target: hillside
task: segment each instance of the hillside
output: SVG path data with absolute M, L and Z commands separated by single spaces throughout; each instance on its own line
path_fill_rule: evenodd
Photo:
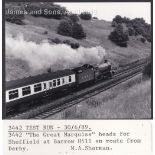
M 151 44 L 148 42 L 142 43 L 139 39 L 138 37 L 130 37 L 127 48 L 117 46 L 117 45 L 112 42 L 108 39 L 108 36 L 113 29 L 113 27 L 111 27 L 111 23 L 103 20 L 79 20 L 82 25 L 87 35 L 86 39 L 78 40 L 75 39 L 70 37 L 59 35 L 56 31 L 58 26 L 60 22 L 60 20 L 54 19 L 49 19 L 41 17 L 35 17 L 28 15 L 26 15 L 24 21 L 25 25 L 19 25 L 8 22 L 6 22 L 5 28 L 6 36 L 10 35 L 14 38 L 18 36 L 19 34 L 23 36 L 24 40 L 28 42 L 33 42 L 37 44 L 39 44 L 45 40 L 58 38 L 63 41 L 67 39 L 67 40 L 71 40 L 73 42 L 78 42 L 81 46 L 86 47 L 90 47 L 101 46 L 105 49 L 106 53 L 106 58 L 110 60 L 114 66 L 118 66 L 135 60 L 144 57 L 149 56 L 151 52 Z M 33 72 L 31 71 L 30 67 L 26 62 L 21 59 L 17 57 L 14 57 L 9 55 L 10 51 L 6 49 L 6 81 L 21 78 L 32 75 L 38 74 L 44 72 L 46 72 L 46 69 L 41 71 Z

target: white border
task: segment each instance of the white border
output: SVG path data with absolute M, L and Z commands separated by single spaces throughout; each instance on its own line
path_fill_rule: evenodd
M 1 117 L 0 124 L 0 154 L 3 154 L 3 145 L 2 145 L 3 140 L 2 136 L 3 138 L 2 134 L 3 128 L 2 122 L 3 124 L 2 117 L 2 105 L 0 107 L 0 113 Z M 0 70 L 2 74 L 2 21 L 1 23 L 0 21 L 0 43 L 1 47 L 0 45 L 1 48 L 0 61 L 1 59 L 0 64 Z M 1 73 L 0 75 L 0 98 L 2 104 L 2 75 Z M 1 22 L 2 20 L 2 0 L 0 0 L 0 20 Z M 153 77 L 155 76 L 154 74 L 155 72 L 155 66 L 153 62 L 153 69 L 154 67 L 153 72 Z M 154 126 L 155 122 L 153 121 L 148 120 L 151 122 L 152 122 L 153 126 L 154 129 L 155 124 Z M 153 111 L 154 113 L 155 111 L 155 104 L 153 107 Z M 155 135 L 153 131 L 153 138 L 155 141 Z M 153 140 L 153 148 L 155 148 L 155 143 Z M 153 55 L 153 61 L 155 58 L 155 52 Z M 155 91 L 153 91 L 153 96 L 155 96 Z M 155 17 L 154 16 L 153 21 L 155 21 Z M 155 85 L 153 82 L 153 87 L 153 89 Z M 155 117 L 155 114 L 153 113 L 153 117 Z M 153 80 L 154 82 L 155 78 L 153 78 Z M 153 3 L 153 7 L 154 9 L 154 5 Z M 153 40 L 153 44 L 154 46 L 154 42 Z M 153 35 L 154 37 L 154 32 Z
M 0 138 L 1 136 L 0 141 L 0 154 L 3 154 L 3 144 L 2 146 L 3 142 L 3 135 L 2 137 L 3 133 L 2 135 L 3 128 L 3 124 L 1 123 L 3 123 L 2 118 L 2 75 L 1 73 L 0 75 L 0 102 L 1 100 L 0 104 L 1 102 L 0 109 L 0 114 L 1 118 L 0 123 Z M 0 56 L 0 70 L 2 74 L 2 1 L 2 0 L 0 2 L 0 22 L 1 20 L 0 25 L 0 51 L 1 49 Z

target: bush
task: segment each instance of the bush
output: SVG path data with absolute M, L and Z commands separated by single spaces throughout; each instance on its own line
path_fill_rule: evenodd
M 79 48 L 80 44 L 79 46 L 79 43 L 74 43 L 69 40 L 64 40 L 63 43 L 68 45 L 72 47 L 71 48 L 75 49 Z
M 71 44 L 70 40 L 64 40 L 63 43 L 69 45 Z
M 128 25 L 130 25 L 131 21 L 130 18 L 124 17 L 122 19 L 122 23 L 124 23 Z
M 62 20 L 64 21 L 61 21 L 57 29 L 57 33 L 61 35 L 68 36 L 72 36 L 72 27 L 71 23 L 67 20 Z
M 61 44 L 63 42 L 58 38 L 53 38 L 55 39 L 49 38 L 48 37 L 48 42 L 51 43 L 57 44 Z
M 91 20 L 92 19 L 92 15 L 88 12 L 83 12 L 80 14 L 80 18 L 84 20 Z
M 81 24 L 75 23 L 74 23 L 72 27 L 72 37 L 78 39 L 82 39 L 86 37 L 86 35 Z
M 115 17 L 112 22 L 112 26 L 115 27 L 119 24 L 120 24 L 124 23 L 128 29 L 129 35 L 132 36 L 141 35 L 147 40 L 150 42 L 151 42 L 151 25 L 146 23 L 144 19 L 142 18 L 136 18 L 132 20 L 130 20 L 130 19 L 126 17 L 122 17 L 119 15 L 115 16 Z
M 52 42 L 56 44 L 58 44 L 62 43 L 60 39 L 58 38 L 54 38 L 56 39 L 52 39 Z
M 116 15 L 114 19 L 113 17 L 112 26 L 114 27 L 118 25 L 116 24 L 121 24 L 122 22 L 122 17 L 120 15 Z
M 69 20 L 64 20 L 61 22 L 60 23 L 57 29 L 57 33 L 61 35 L 68 36 L 72 36 L 74 38 L 78 39 L 82 39 L 86 37 L 86 35 L 81 24 L 77 23 L 73 23 Z
M 141 37 L 140 40 L 143 44 L 144 43 L 146 42 L 146 39 L 143 37 Z
M 132 20 L 131 20 L 133 28 L 134 28 L 136 36 L 137 35 L 141 35 L 148 40 L 151 40 L 151 25 L 146 23 L 144 19 L 142 18 L 136 18 Z
M 79 43 L 72 43 L 70 44 L 71 48 L 75 49 L 79 48 L 80 44 L 79 46 Z
M 43 34 L 47 35 L 48 33 L 48 31 L 44 31 Z
M 96 17 L 94 17 L 92 18 L 98 20 L 98 18 Z
M 79 21 L 79 18 L 77 14 L 72 14 L 69 16 L 72 22 L 75 23 Z
M 120 24 L 125 23 L 126 25 L 130 25 L 131 21 L 129 18 L 125 17 L 121 17 L 120 15 L 116 15 L 114 19 L 113 17 L 112 26 L 114 27 L 118 25 L 116 24 Z
M 111 26 L 114 27 L 118 26 L 117 25 L 117 22 L 116 21 L 112 21 L 112 22 Z
M 146 39 L 148 40 L 146 41 L 151 42 L 151 38 L 150 37 Z
M 118 45 L 122 47 L 127 47 L 127 42 L 129 39 L 127 31 L 124 30 L 122 24 L 118 24 L 116 28 L 113 30 L 109 36 L 109 39 Z
M 128 27 L 128 32 L 130 37 L 131 36 L 135 35 L 135 31 L 133 27 Z

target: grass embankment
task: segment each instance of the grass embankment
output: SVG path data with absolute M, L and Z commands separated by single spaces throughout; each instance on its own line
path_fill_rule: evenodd
M 151 118 L 151 80 L 141 81 L 141 77 L 139 74 L 138 76 L 121 84 L 110 89 L 84 101 L 79 104 L 74 106 L 59 113 L 54 116 L 52 116 L 52 118 L 57 119 L 105 119 L 127 118 L 132 119 Z

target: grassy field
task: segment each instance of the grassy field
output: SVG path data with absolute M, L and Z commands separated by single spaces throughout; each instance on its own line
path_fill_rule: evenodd
M 128 119 L 128 118 L 132 119 L 151 118 L 151 82 L 150 80 L 142 81 L 140 74 L 132 79 L 117 86 L 113 87 L 113 88 L 99 94 L 80 103 L 53 116 L 52 115 L 52 119 L 105 119 L 114 119 L 119 118 Z
M 63 41 L 67 39 L 73 42 L 79 42 L 81 46 L 87 47 L 102 46 L 106 51 L 106 58 L 108 58 L 114 66 L 118 66 L 135 60 L 150 55 L 151 50 L 151 46 L 149 42 L 143 43 L 139 41 L 138 37 L 130 37 L 130 40 L 127 48 L 120 47 L 111 42 L 108 38 L 108 36 L 112 30 L 111 23 L 103 20 L 93 20 L 87 21 L 81 20 L 82 25 L 87 35 L 87 38 L 82 40 L 77 40 L 70 37 L 68 37 L 57 34 L 56 30 L 60 22 L 60 20 L 52 19 L 48 19 L 40 17 L 35 17 L 29 16 L 27 15 L 24 21 L 26 25 L 17 25 L 12 23 L 6 22 L 6 26 L 5 29 L 6 35 L 10 35 L 10 34 L 14 37 L 15 37 L 20 34 L 22 34 L 24 38 L 24 40 L 34 42 L 38 44 L 44 40 L 48 39 L 49 38 L 51 39 L 58 38 Z M 34 74 L 28 69 L 28 65 L 23 61 L 16 58 L 11 57 L 11 58 L 6 55 L 6 80 L 8 80 L 25 77 Z M 6 50 L 6 54 L 10 52 Z M 45 34 L 46 30 L 49 33 Z M 18 73 L 23 73 L 21 74 L 16 74 Z

